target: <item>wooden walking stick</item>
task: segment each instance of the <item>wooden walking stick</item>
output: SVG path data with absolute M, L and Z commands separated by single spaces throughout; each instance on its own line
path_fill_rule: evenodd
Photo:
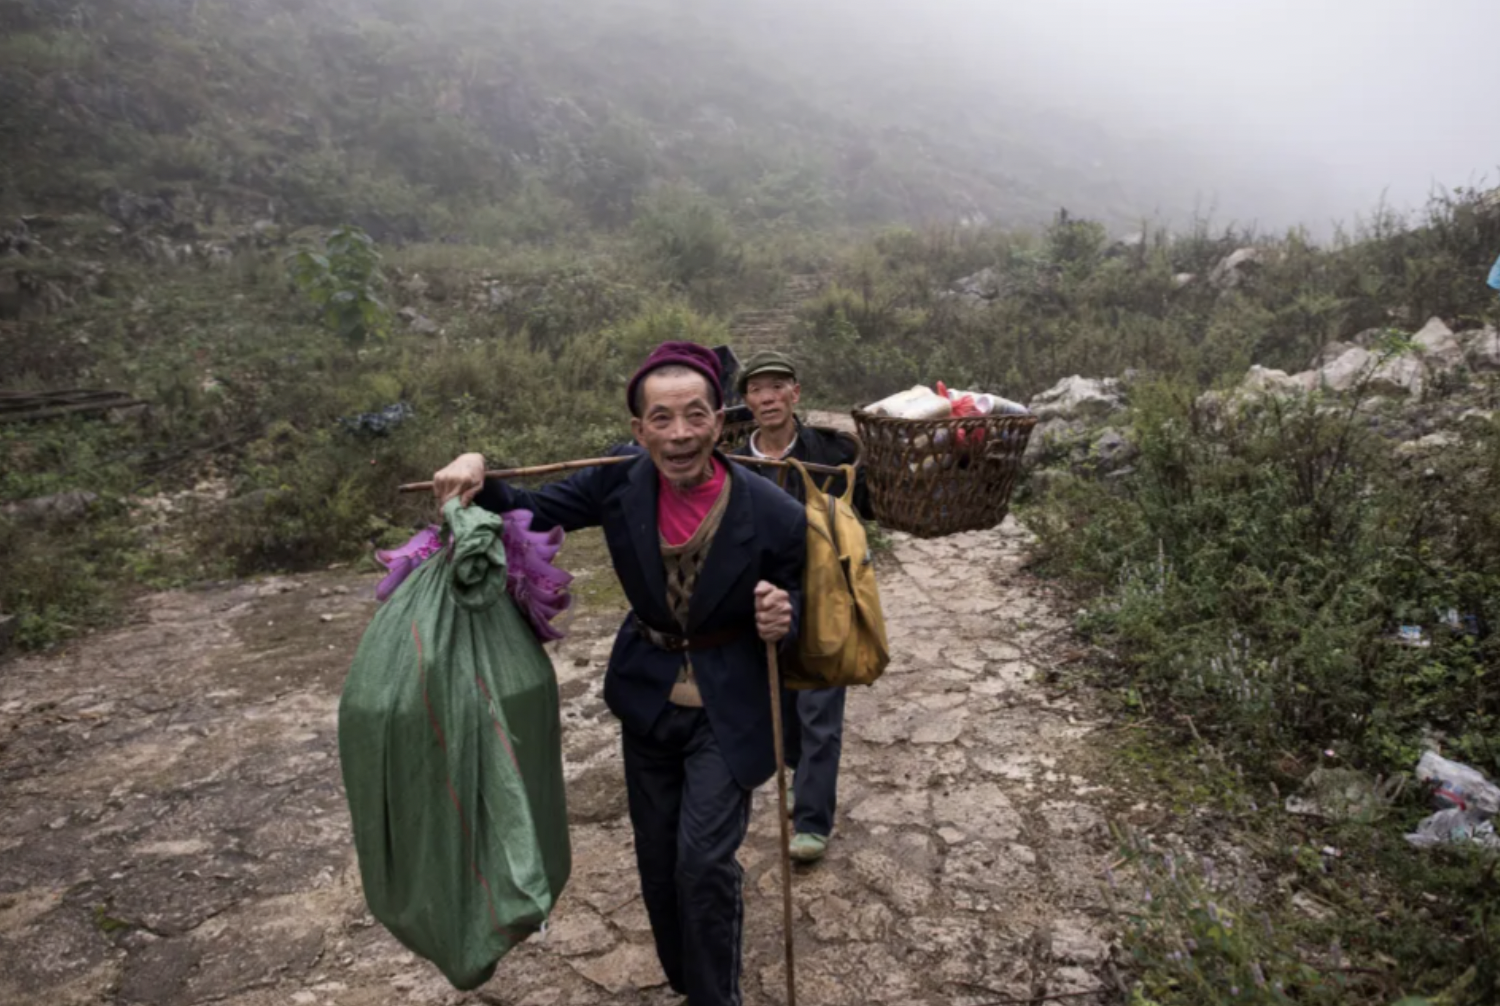
M 796 1006 L 796 994 L 794 961 L 793 912 L 790 852 L 790 812 L 787 806 L 787 783 L 782 730 L 781 691 L 776 643 L 766 642 L 766 649 L 771 692 L 775 755 L 777 767 L 778 795 L 777 811 L 780 822 L 780 857 L 783 887 L 783 908 L 784 952 L 787 990 L 787 1006 Z

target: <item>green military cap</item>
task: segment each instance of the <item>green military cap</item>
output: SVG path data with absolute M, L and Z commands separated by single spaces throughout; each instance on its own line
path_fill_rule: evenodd
M 788 356 L 777 351 L 763 350 L 752 355 L 741 370 L 736 382 L 737 389 L 741 395 L 745 394 L 749 381 L 756 376 L 773 373 L 782 373 L 796 379 L 795 367 Z

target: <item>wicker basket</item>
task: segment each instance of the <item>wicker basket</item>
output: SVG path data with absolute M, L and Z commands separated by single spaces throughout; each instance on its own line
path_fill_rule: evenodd
M 755 429 L 757 424 L 753 420 L 742 422 L 726 422 L 717 445 L 722 448 L 732 447 L 744 439 Z
M 1029 437 L 1038 420 L 1034 415 L 996 415 L 924 420 L 913 420 L 872 415 L 861 408 L 852 413 L 865 448 L 866 477 L 876 517 L 882 526 L 926 538 L 993 527 L 1004 521 Z

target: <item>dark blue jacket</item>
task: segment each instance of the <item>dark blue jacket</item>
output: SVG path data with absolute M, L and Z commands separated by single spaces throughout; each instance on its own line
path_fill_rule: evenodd
M 858 452 L 857 442 L 839 431 L 809 426 L 796 418 L 797 436 L 790 455 L 803 462 L 835 467 L 854 463 Z M 791 470 L 764 466 L 752 466 L 752 470 L 776 482 L 797 501 L 805 504 L 805 487 L 801 477 Z M 865 466 L 856 468 L 856 481 L 852 504 L 859 516 L 866 520 L 875 520 L 869 496 Z M 845 478 L 841 475 L 814 475 L 814 481 L 826 491 L 841 498 L 845 491 Z M 727 451 L 732 457 L 753 457 L 748 434 Z
M 490 479 L 475 501 L 488 510 L 530 509 L 540 531 L 559 524 L 566 532 L 601 525 L 616 573 L 634 613 L 653 628 L 676 635 L 704 636 L 742 627 L 743 633 L 725 645 L 694 652 L 691 657 L 709 723 L 732 774 L 740 785 L 751 789 L 769 780 L 775 769 L 769 683 L 765 647 L 755 628 L 754 587 L 762 579 L 791 593 L 794 629 L 779 645 L 783 653 L 793 643 L 800 620 L 806 525 L 805 510 L 773 484 L 719 454 L 731 471 L 730 498 L 692 599 L 686 633 L 679 629 L 668 606 L 657 519 L 659 476 L 653 463 L 640 448 L 622 449 L 636 458 L 617 465 L 595 467 L 532 492 Z M 626 730 L 645 735 L 666 707 L 684 657 L 656 647 L 641 636 L 628 616 L 617 634 L 605 679 L 604 700 Z

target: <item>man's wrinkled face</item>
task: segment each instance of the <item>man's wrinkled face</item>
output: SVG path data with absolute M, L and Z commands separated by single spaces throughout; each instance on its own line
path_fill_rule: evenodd
M 792 376 L 784 373 L 772 373 L 754 376 L 747 382 L 744 399 L 760 428 L 776 431 L 792 424 L 795 406 L 800 402 L 800 386 Z
M 708 382 L 701 374 L 689 373 L 650 373 L 642 383 L 642 416 L 632 419 L 632 431 L 639 444 L 646 449 L 658 469 L 674 486 L 689 488 L 707 481 L 712 475 L 712 453 L 722 431 L 723 413 L 714 405 L 714 395 Z

